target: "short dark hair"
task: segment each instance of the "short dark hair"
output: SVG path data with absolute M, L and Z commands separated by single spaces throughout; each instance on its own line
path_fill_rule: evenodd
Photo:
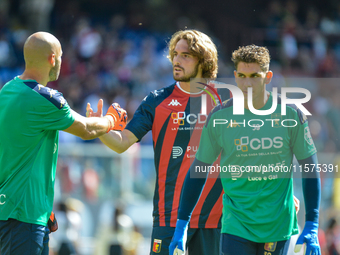
M 239 62 L 252 63 L 258 63 L 263 71 L 267 72 L 269 69 L 270 59 L 270 55 L 268 49 L 265 47 L 258 46 L 254 45 L 249 45 L 247 46 L 243 46 L 236 50 L 232 53 L 232 57 L 231 59 L 234 63 L 235 68 L 237 69 Z

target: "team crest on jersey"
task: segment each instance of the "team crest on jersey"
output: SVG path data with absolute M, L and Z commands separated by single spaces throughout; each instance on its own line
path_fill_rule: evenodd
M 265 243 L 264 248 L 265 250 L 270 252 L 274 252 L 276 248 L 277 242 L 268 242 L 270 243 Z
M 162 240 L 158 239 L 154 239 L 152 251 L 156 253 L 160 253 L 161 249 L 161 246 Z
M 275 128 L 277 128 L 281 127 L 282 117 L 283 116 L 279 113 L 272 113 L 271 115 L 271 119 L 274 119 L 272 126 Z

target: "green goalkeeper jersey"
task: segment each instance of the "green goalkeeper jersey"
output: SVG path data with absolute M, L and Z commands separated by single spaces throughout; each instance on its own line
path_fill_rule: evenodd
M 276 110 L 272 114 L 264 116 L 256 115 L 245 109 L 245 115 L 233 115 L 233 98 L 226 102 L 220 107 L 213 110 L 210 114 L 202 132 L 200 144 L 196 158 L 205 163 L 213 163 L 221 152 L 221 159 L 220 167 L 214 170 L 219 170 L 224 191 L 223 202 L 222 232 L 238 236 L 256 242 L 274 242 L 289 239 L 291 235 L 298 234 L 297 218 L 293 200 L 293 183 L 292 174 L 294 170 L 292 166 L 293 153 L 298 160 L 307 158 L 316 153 L 316 149 L 312 140 L 306 118 L 300 110 L 291 105 L 286 105 L 287 115 L 281 115 L 281 101 L 279 96 Z M 273 98 L 271 93 L 268 101 L 261 110 L 271 109 Z
M 74 118 L 68 105 L 62 94 L 55 90 L 46 87 L 39 84 L 33 80 L 22 80 L 16 77 L 4 85 L 0 92 L 0 190 L 0 220 L 5 220 L 12 218 L 23 222 L 42 225 L 46 225 L 52 210 L 54 195 L 54 185 L 58 151 L 58 130 L 63 130 L 67 128 L 74 122 Z

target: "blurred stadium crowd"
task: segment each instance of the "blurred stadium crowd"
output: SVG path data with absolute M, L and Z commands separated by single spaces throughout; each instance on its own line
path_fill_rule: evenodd
M 303 1 L 260 1 L 262 7 L 253 11 L 251 25 L 238 22 L 236 18 L 225 18 L 222 11 L 203 19 L 202 12 L 197 11 L 197 5 L 190 14 L 187 9 L 176 16 L 177 7 L 172 6 L 169 1 L 146 1 L 151 7 L 149 11 L 137 1 L 131 1 L 130 5 L 119 5 L 119 1 L 112 1 L 124 10 L 120 13 L 117 7 L 112 14 L 101 15 L 99 9 L 84 8 L 90 1 L 14 0 L 1 0 L 0 5 L 0 87 L 15 76 L 22 72 L 24 63 L 22 49 L 26 39 L 33 31 L 44 30 L 51 32 L 60 39 L 63 49 L 63 60 L 59 80 L 48 85 L 62 92 L 72 108 L 83 115 L 88 101 L 94 107 L 99 98 L 103 98 L 106 105 L 116 101 L 129 112 L 130 119 L 143 98 L 152 90 L 169 85 L 173 82 L 171 65 L 167 57 L 166 43 L 177 29 L 193 28 L 203 31 L 212 37 L 219 50 L 219 71 L 218 78 L 229 78 L 233 76 L 233 67 L 230 60 L 231 52 L 239 46 L 251 43 L 267 46 L 273 59 L 271 68 L 274 72 L 274 86 L 289 85 L 296 87 L 306 87 L 312 94 L 312 98 L 307 107 L 313 114 L 309 119 L 312 136 L 320 153 L 337 153 L 340 149 L 340 89 L 339 85 L 340 63 L 340 4 L 335 1 L 324 4 L 330 8 L 320 9 L 318 5 L 308 5 Z M 334 246 L 332 252 L 322 254 L 340 254 L 340 236 L 335 217 L 328 223 L 324 222 L 326 238 L 325 242 L 329 247 Z M 79 142 L 78 138 L 62 133 L 60 137 L 60 143 Z M 329 200 L 334 201 L 332 189 L 334 181 L 326 192 Z M 147 137 L 141 143 L 152 144 L 151 137 Z M 166 10 L 169 17 L 165 20 L 162 10 Z M 330 201 L 326 208 L 337 206 Z M 103 4 L 109 5 L 107 1 L 102 0 Z

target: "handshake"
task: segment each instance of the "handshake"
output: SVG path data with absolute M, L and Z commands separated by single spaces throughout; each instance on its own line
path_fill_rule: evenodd
M 107 132 L 114 130 L 122 131 L 126 127 L 127 121 L 127 113 L 123 108 L 122 109 L 118 103 L 114 103 L 108 108 L 107 112 L 104 117 L 108 119 L 110 124 L 108 129 Z M 102 115 L 103 101 L 101 98 L 98 103 L 98 110 L 95 114 L 89 103 L 87 104 L 86 111 L 86 117 L 101 117 Z

